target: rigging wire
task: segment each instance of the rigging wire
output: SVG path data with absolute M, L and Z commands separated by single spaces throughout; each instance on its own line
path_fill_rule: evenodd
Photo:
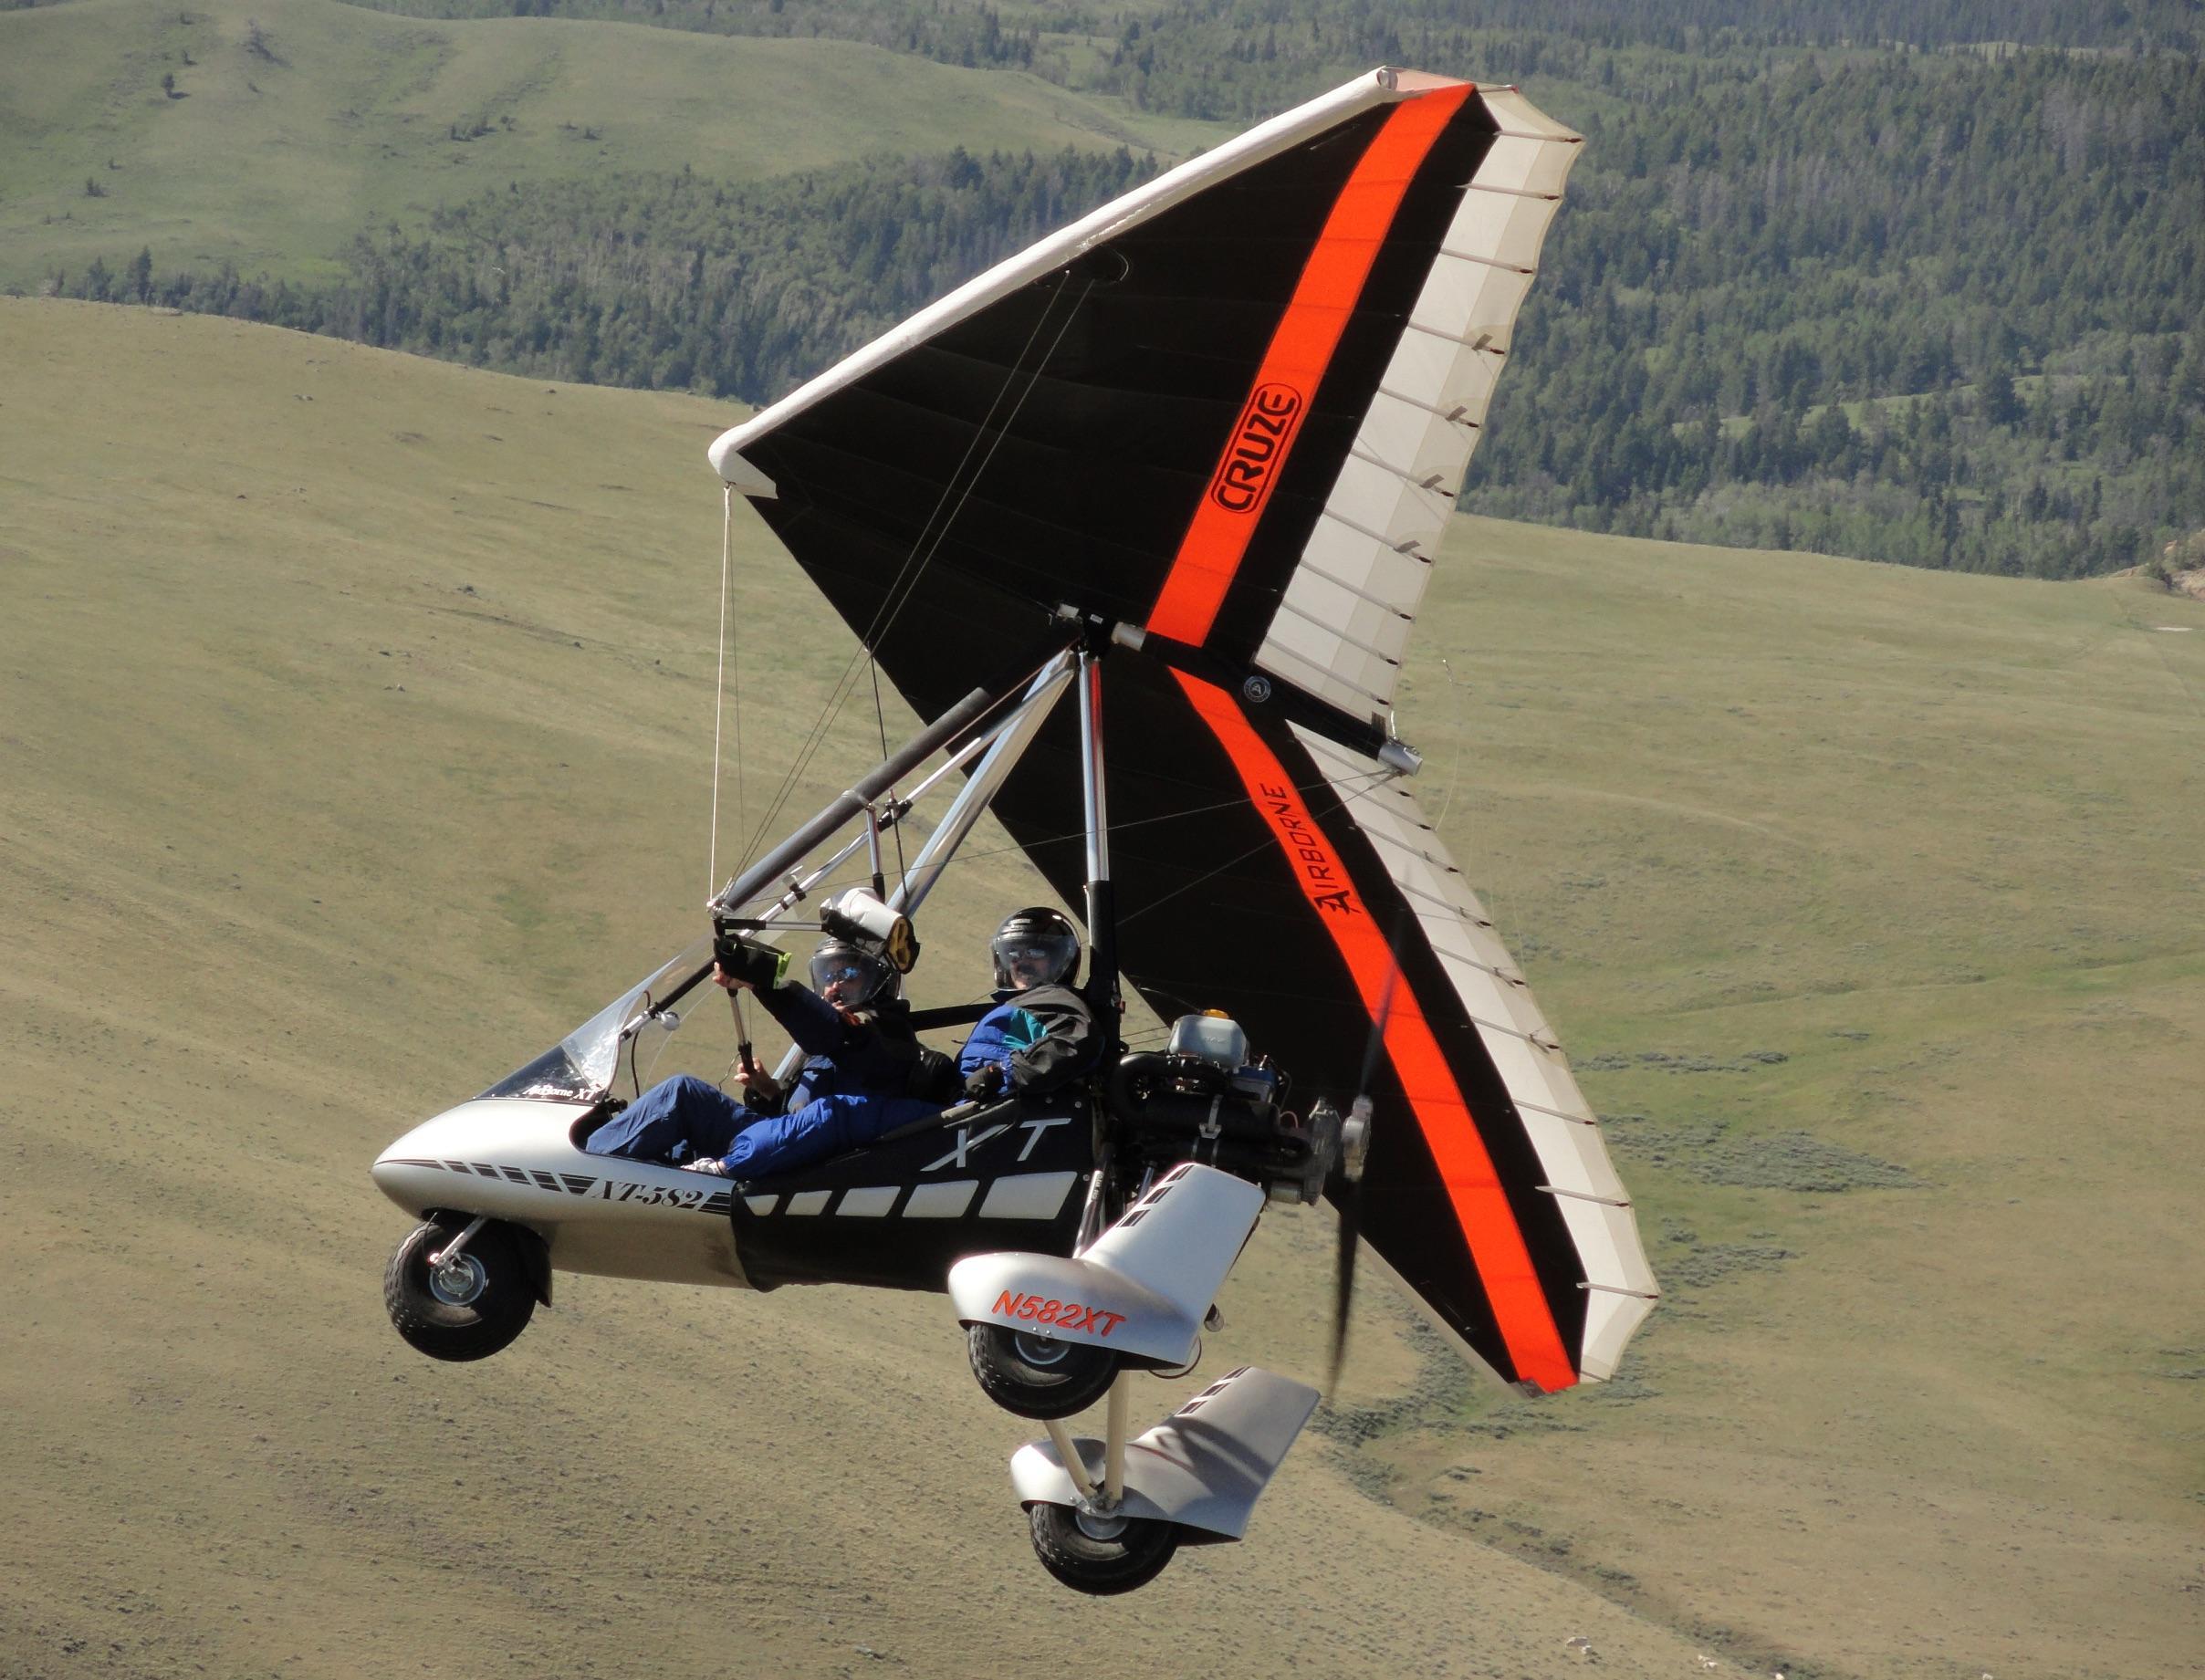
M 723 549 L 720 590 L 717 663 L 715 694 L 712 793 L 709 827 L 706 898 L 717 892 L 721 882 L 716 870 L 716 840 L 720 802 L 722 762 L 722 726 L 731 640 L 730 626 L 731 548 L 733 486 L 723 484 Z M 741 829 L 747 803 L 744 787 L 739 662 L 737 670 L 735 720 L 737 792 L 737 829 Z
M 966 449 L 874 612 L 873 620 L 861 638 L 860 651 L 850 658 L 747 845 L 745 857 L 751 855 L 780 811 L 855 688 L 855 674 L 861 659 L 873 663 L 874 652 L 913 595 L 952 525 L 977 486 L 1094 284 L 1090 277 L 1026 381 L 1026 385 L 988 444 L 988 451 L 967 479 L 965 473 L 1006 398 L 1019 380 L 1027 357 L 1047 324 L 1061 291 L 1051 293 Z
M 889 757 L 883 697 L 881 692 L 878 662 L 869 660 L 882 755 L 884 761 Z M 894 824 L 892 830 L 896 850 L 899 890 L 908 885 L 908 868 L 905 859 L 902 823 Z M 893 787 L 887 789 L 887 797 L 892 805 L 896 796 Z
M 1276 842 L 1268 835 L 1255 846 L 1182 885 L 1151 900 L 1139 909 L 1116 917 L 1120 928 L 1199 885 L 1237 868 L 1275 846 Z
M 918 559 L 917 571 L 911 571 L 912 560 L 908 558 L 876 612 L 874 622 L 862 640 L 867 662 L 873 663 L 875 651 L 916 591 L 919 581 L 946 537 L 952 525 L 1008 435 L 1009 432 L 1096 282 L 1091 277 L 1086 281 L 1046 349 L 1040 356 L 1018 399 L 995 433 L 988 449 L 942 523 L 925 556 Z M 1056 297 L 1053 293 L 1039 317 L 1019 358 L 1020 363 L 1053 308 Z M 998 405 L 1016 377 L 1018 362 L 996 400 Z M 994 418 L 994 404 L 982 423 L 981 433 L 985 435 L 988 422 Z M 967 457 L 978 440 L 977 435 L 973 445 L 967 445 Z M 904 573 L 910 572 L 908 584 L 904 579 Z
M 1004 855 L 1028 852 L 1040 848 L 1084 840 L 1085 829 L 973 851 L 961 849 L 953 856 L 941 861 L 936 867 L 943 871 L 960 864 Z M 1324 816 L 1344 811 L 1347 798 L 1381 783 L 1396 779 L 1400 774 L 1389 767 L 1347 778 L 1343 784 L 1334 784 L 1329 778 L 1308 784 L 1291 784 L 1292 790 L 1305 794 L 1322 789 L 1338 791 L 1342 796 L 1336 803 L 1316 815 Z M 1148 818 L 1109 823 L 1109 832 L 1113 837 L 1138 829 L 1228 809 L 1247 809 L 1249 801 L 1245 796 L 1202 805 L 1190 806 Z
M 884 708 L 880 689 L 877 663 L 868 662 L 872 666 L 872 682 L 876 715 L 876 725 L 879 736 L 881 750 L 883 760 L 888 757 L 889 751 L 885 727 Z

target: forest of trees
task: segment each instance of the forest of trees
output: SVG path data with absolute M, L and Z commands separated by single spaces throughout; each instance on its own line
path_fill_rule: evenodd
M 234 271 L 154 273 L 149 253 L 113 271 L 104 262 L 57 287 L 67 295 L 228 315 L 518 372 L 580 381 L 697 391 L 758 402 L 786 391 L 951 287 L 1154 174 L 1154 159 L 1067 150 L 1051 157 L 951 154 L 819 171 L 751 188 L 717 185 L 692 173 L 603 177 L 580 184 L 500 192 L 436 214 L 427 232 L 358 237 L 343 280 L 319 287 L 245 280 Z
M 2196 54 L 2205 47 L 2205 16 L 2194 0 L 1391 0 L 1377 8 L 1341 0 L 352 0 L 373 8 L 440 19 L 529 14 L 611 20 L 735 36 L 846 39 L 964 66 L 1019 68 L 1072 88 L 1123 95 L 1141 109 L 1209 120 L 1254 120 L 1295 104 L 1314 90 L 1378 63 L 1470 67 L 1486 78 L 1582 77 L 1595 55 L 1639 47 L 1719 60 L 1747 50 L 1891 45 L 1930 48 L 1997 42 L 2104 50 Z
M 1603 6 L 1586 1 L 1578 35 L 1525 36 L 1573 78 L 1531 89 L 1589 141 L 1531 294 L 1463 502 L 1479 511 L 1595 529 L 2044 576 L 2068 576 L 2132 566 L 2205 523 L 2205 68 L 2175 52 L 1736 50 L 1719 56 L 1598 44 Z M 155 273 L 149 256 L 54 277 L 55 291 L 236 315 L 531 374 L 770 400 L 956 283 L 1151 174 L 1155 160 L 1068 151 L 1062 154 L 886 160 L 737 189 L 684 172 L 492 193 L 411 229 L 361 237 L 334 285 L 272 285 L 225 273 Z M 1244 8 L 1316 30 L 1335 9 L 1309 0 Z M 1235 9 L 1184 0 L 1137 32 L 1152 43 L 1171 18 L 1201 22 Z M 1420 0 L 1389 11 L 1398 31 L 1458 9 Z M 1250 27 L 1231 62 L 1259 65 L 1270 37 Z M 920 10 L 943 23 L 995 14 L 951 4 Z M 1806 14 L 1775 5 L 1765 26 L 1806 28 Z M 2174 11 L 2122 13 L 2133 30 Z M 1646 7 L 1688 21 L 1695 6 Z
M 2029 53 L 1992 63 L 1919 55 L 1768 75 L 1691 71 L 1667 86 L 1635 87 L 1627 110 L 1596 116 L 1519 333 L 1468 504 L 1498 514 L 1687 539 L 1821 549 L 1921 564 L 2062 576 L 2125 567 L 2205 520 L 2205 71 L 2193 60 L 2090 58 Z

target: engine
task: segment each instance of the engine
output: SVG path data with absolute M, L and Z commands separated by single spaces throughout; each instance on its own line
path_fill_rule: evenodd
M 1213 1012 L 1182 1017 L 1175 1023 L 1167 1049 L 1123 1056 L 1110 1078 L 1106 1101 L 1132 1163 L 1159 1169 L 1186 1160 L 1198 1161 L 1255 1183 L 1277 1204 L 1308 1204 L 1316 1201 L 1339 1153 L 1340 1118 L 1328 1104 L 1319 1103 L 1308 1122 L 1283 1107 L 1287 1083 L 1267 1058 L 1250 1059 L 1245 1032 L 1235 1020 Z

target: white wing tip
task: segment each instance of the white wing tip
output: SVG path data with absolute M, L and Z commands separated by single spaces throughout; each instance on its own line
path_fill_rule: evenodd
M 722 433 L 708 449 L 708 456 L 713 466 L 724 482 L 739 494 L 751 497 L 772 498 L 778 494 L 772 481 L 740 454 L 738 447 L 739 436 L 747 427 L 738 426 Z
M 1380 68 L 1374 72 L 1377 84 L 1388 91 L 1409 95 L 1419 95 L 1443 89 L 1466 86 L 1464 78 L 1388 66 Z

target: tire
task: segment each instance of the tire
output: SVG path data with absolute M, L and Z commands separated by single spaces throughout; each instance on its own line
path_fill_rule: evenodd
M 1179 1526 L 1155 1518 L 1122 1518 L 1102 1521 L 1067 1507 L 1045 1503 L 1033 1506 L 1029 1513 L 1032 1544 L 1042 1565 L 1060 1582 L 1083 1593 L 1102 1597 L 1132 1591 L 1152 1581 L 1170 1561 L 1179 1545 Z
M 428 1257 L 458 1235 L 464 1225 L 430 1222 L 416 1227 L 396 1249 L 385 1271 L 384 1301 L 393 1325 L 406 1343 L 432 1358 L 456 1362 L 481 1360 L 503 1350 L 521 1333 L 530 1320 L 537 1301 L 511 1238 L 499 1224 L 486 1224 L 471 1237 L 452 1268 L 432 1269 Z
M 1039 1420 L 1061 1419 L 1074 1415 L 1105 1395 L 1117 1375 L 1118 1361 L 1109 1351 L 1081 1342 L 1053 1340 L 979 1323 L 967 1330 L 970 1363 L 983 1391 L 998 1405 L 1019 1416 Z

